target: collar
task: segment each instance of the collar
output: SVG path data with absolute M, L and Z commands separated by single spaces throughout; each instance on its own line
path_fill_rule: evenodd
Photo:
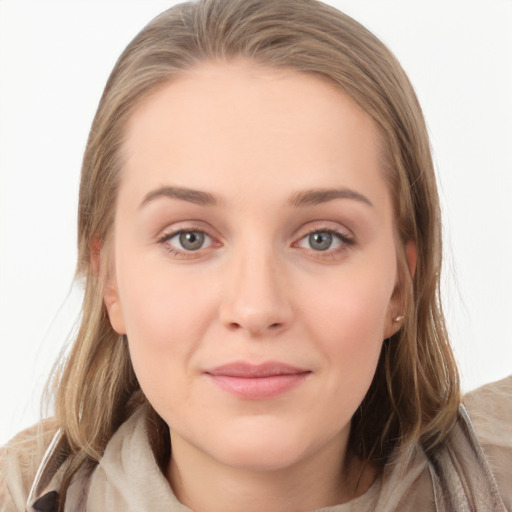
M 430 490 L 427 494 L 433 494 L 431 511 L 448 512 L 452 510 L 482 512 L 506 512 L 491 471 L 477 438 L 465 407 L 461 405 L 458 421 L 445 446 L 433 457 L 428 459 L 419 445 L 399 450 L 391 462 L 387 465 L 381 478 L 365 494 L 346 504 L 323 508 L 321 512 L 348 512 L 354 510 L 377 510 L 381 512 L 400 510 L 409 510 L 408 504 L 416 489 L 427 483 Z M 101 510 L 122 510 L 128 512 L 193 512 L 189 508 L 179 502 L 157 464 L 148 437 L 145 407 L 141 407 L 118 429 L 109 442 L 102 458 L 92 473 L 88 475 L 79 471 L 68 490 L 66 501 L 65 512 L 91 512 Z M 27 512 L 57 512 L 58 492 L 67 463 L 67 451 L 60 430 L 55 436 L 46 452 L 35 478 L 27 503 Z

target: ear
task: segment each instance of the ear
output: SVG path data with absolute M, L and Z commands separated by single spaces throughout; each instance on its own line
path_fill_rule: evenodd
M 124 317 L 118 291 L 117 284 L 114 282 L 108 282 L 107 285 L 104 297 L 104 301 L 112 327 L 118 334 L 123 335 L 127 334 L 125 324 Z
M 100 260 L 102 244 L 101 240 L 98 236 L 94 236 L 89 246 L 91 262 L 93 269 L 94 273 L 98 278 L 100 270 Z
M 416 269 L 417 257 L 417 249 L 415 241 L 408 241 L 405 247 L 405 254 L 408 264 L 411 275 L 414 277 Z
M 126 329 L 115 276 L 113 271 L 107 272 L 105 290 L 103 299 L 110 321 L 112 327 L 118 334 L 122 335 L 126 334 Z M 101 262 L 105 263 L 106 258 L 102 257 L 102 251 L 109 250 L 103 246 L 99 237 L 94 237 L 91 243 L 90 247 L 91 263 L 96 277 L 100 279 L 103 271 Z
M 402 326 L 404 321 L 405 309 L 401 295 L 400 290 L 396 287 L 389 304 L 384 334 L 384 338 L 388 338 L 398 332 Z M 417 259 L 417 249 L 414 241 L 410 241 L 405 245 L 404 252 L 411 277 L 415 275 Z

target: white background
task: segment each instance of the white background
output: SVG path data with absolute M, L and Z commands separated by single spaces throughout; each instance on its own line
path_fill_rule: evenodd
M 174 2 L 147 0 L 137 2 L 0 0 L 0 443 L 38 419 L 41 390 L 55 358 L 64 345 L 78 310 L 79 289 L 71 288 L 75 261 L 75 220 L 80 165 L 87 135 L 104 83 L 119 53 L 145 23 Z M 464 391 L 512 373 L 512 119 L 512 0 L 342 0 L 330 2 L 368 26 L 396 53 L 415 86 L 424 110 L 431 135 L 444 212 L 446 251 L 444 298 L 452 340 L 461 368 Z

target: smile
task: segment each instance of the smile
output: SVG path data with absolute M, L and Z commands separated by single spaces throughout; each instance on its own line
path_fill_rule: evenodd
M 243 362 L 236 362 L 207 370 L 205 373 L 218 387 L 241 398 L 257 400 L 268 399 L 281 395 L 294 388 L 304 381 L 311 371 L 276 362 L 270 362 L 259 365 L 254 365 Z

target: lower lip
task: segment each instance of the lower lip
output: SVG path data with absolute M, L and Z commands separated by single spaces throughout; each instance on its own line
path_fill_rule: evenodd
M 283 394 L 301 384 L 310 372 L 301 373 L 253 378 L 236 377 L 223 375 L 208 375 L 215 384 L 224 390 L 240 397 L 248 399 L 266 399 L 275 397 Z

